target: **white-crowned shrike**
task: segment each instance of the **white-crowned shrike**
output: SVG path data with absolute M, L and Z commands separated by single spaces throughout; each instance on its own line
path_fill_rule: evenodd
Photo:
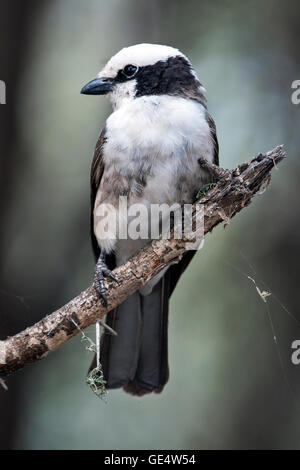
M 113 112 L 108 118 L 97 143 L 91 170 L 91 234 L 94 253 L 97 260 L 94 283 L 96 289 L 106 304 L 104 276 L 114 277 L 110 270 L 124 262 L 152 239 L 150 235 L 147 239 L 120 238 L 115 231 L 107 235 L 107 223 L 102 225 L 103 217 L 100 208 L 104 206 L 109 217 L 111 207 L 120 215 L 119 196 L 126 196 L 127 209 L 138 203 L 149 209 L 152 204 L 190 204 L 194 202 L 198 190 L 210 180 L 210 176 L 198 162 L 200 156 L 218 165 L 218 144 L 215 125 L 207 110 L 205 92 L 188 58 L 175 48 L 157 44 L 139 44 L 123 49 L 110 59 L 99 75 L 82 89 L 82 94 L 93 95 L 107 94 L 113 106 Z M 169 298 L 175 287 L 179 278 L 191 260 L 194 252 L 189 250 L 179 263 L 167 268 L 107 315 L 107 323 L 118 333 L 117 337 L 105 333 L 101 344 L 101 361 L 108 388 L 124 388 L 127 392 L 137 395 L 162 391 L 169 377 L 167 344 L 168 310 Z

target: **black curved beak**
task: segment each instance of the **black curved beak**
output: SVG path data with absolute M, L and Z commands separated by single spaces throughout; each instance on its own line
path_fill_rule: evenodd
M 81 94 L 92 95 L 101 95 L 106 94 L 112 91 L 113 89 L 114 84 L 114 80 L 109 78 L 98 78 L 91 81 L 84 86 L 81 91 Z

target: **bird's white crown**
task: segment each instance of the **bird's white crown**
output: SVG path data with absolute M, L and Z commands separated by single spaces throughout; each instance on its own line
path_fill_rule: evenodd
M 118 71 L 123 69 L 126 65 L 130 64 L 139 67 L 156 64 L 159 61 L 167 61 L 170 57 L 181 56 L 188 60 L 178 49 L 169 46 L 163 45 L 142 43 L 128 47 L 122 49 L 110 59 L 106 65 L 101 71 L 98 76 L 101 77 L 108 77 L 113 78 L 117 75 Z

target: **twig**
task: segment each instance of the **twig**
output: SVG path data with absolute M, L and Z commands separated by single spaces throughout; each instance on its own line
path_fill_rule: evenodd
M 1 377 L 0 379 L 0 387 L 1 387 L 6 391 L 8 391 L 8 388 L 5 382 Z
M 117 336 L 117 332 L 108 325 L 102 320 L 99 321 L 101 322 L 99 322 L 101 326 L 114 336 Z

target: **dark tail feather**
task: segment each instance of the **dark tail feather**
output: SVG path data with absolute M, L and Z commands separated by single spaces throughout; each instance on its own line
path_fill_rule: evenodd
M 118 336 L 113 336 L 106 332 L 102 337 L 101 354 L 101 362 L 108 389 L 123 387 L 126 392 L 139 396 L 153 392 L 160 393 L 168 380 L 169 373 L 168 364 L 168 279 L 168 272 L 164 277 L 154 288 L 151 294 L 143 296 L 136 292 L 116 309 L 107 315 L 106 323 L 116 331 Z
M 114 336 L 107 332 L 102 336 L 100 358 L 103 370 L 103 374 L 106 381 L 106 387 L 109 389 L 119 388 L 125 385 L 134 377 L 137 367 L 142 325 L 140 298 L 139 293 L 135 293 L 129 297 L 116 309 L 107 315 L 106 322 L 110 326 L 116 331 L 118 336 Z
M 169 375 L 168 358 L 168 303 L 167 274 L 154 288 L 151 294 L 147 296 L 141 296 L 142 316 L 142 321 L 141 344 L 137 369 L 134 379 L 125 386 L 124 390 L 131 394 L 140 396 L 151 392 L 160 393 L 163 389 L 168 380 Z

